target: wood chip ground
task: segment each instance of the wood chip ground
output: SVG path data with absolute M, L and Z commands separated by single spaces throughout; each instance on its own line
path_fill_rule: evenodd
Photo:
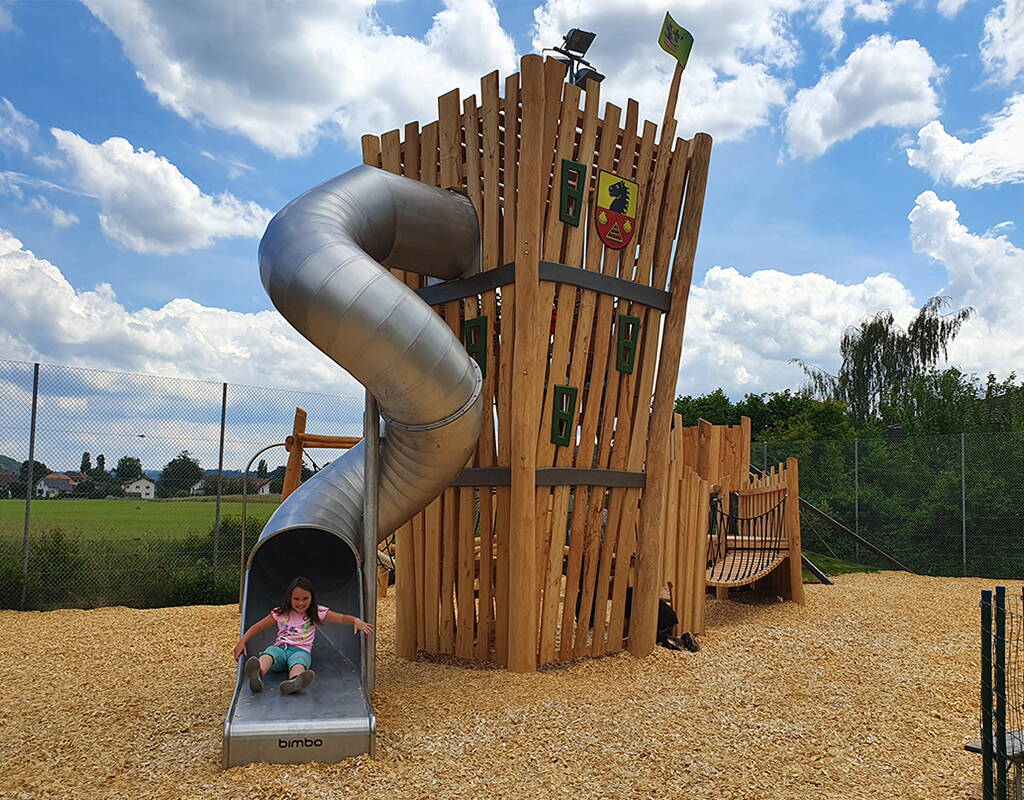
M 980 798 L 980 758 L 962 751 L 964 742 L 976 736 L 978 712 L 978 592 L 993 581 L 918 577 L 890 572 L 840 577 L 834 587 L 808 586 L 806 605 L 709 601 L 708 628 L 699 655 L 661 650 L 641 661 L 625 654 L 520 676 L 496 669 L 468 669 L 435 661 L 404 662 L 391 654 L 395 594 L 382 601 L 379 630 L 378 690 L 372 696 L 378 716 L 378 756 L 334 765 L 252 766 L 220 770 L 221 730 L 235 675 L 230 652 L 238 632 L 236 607 L 68 610 L 39 613 L 0 612 L 6 643 L 0 662 L 0 797 L 22 800 L 122 798 L 281 798 L 676 798 L 734 800 L 817 798 Z

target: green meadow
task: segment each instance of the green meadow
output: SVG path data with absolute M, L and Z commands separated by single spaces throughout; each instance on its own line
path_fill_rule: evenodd
M 112 540 L 151 539 L 172 540 L 210 531 L 215 521 L 215 503 L 210 499 L 155 500 L 125 499 L 95 500 L 80 499 L 68 500 L 34 500 L 31 505 L 31 530 L 33 534 L 58 529 L 68 536 L 83 539 L 108 539 Z M 24 500 L 0 500 L 0 540 L 20 539 L 24 530 L 25 504 Z M 247 517 L 252 521 L 265 520 L 276 506 L 277 497 L 248 499 Z M 242 517 L 241 496 L 222 498 L 221 517 Z

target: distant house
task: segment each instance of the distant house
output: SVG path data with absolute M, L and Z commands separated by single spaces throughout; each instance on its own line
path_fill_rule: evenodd
M 0 470 L 0 497 L 10 498 L 11 488 L 12 484 L 16 482 L 17 476 L 15 473 L 9 470 Z
M 270 478 L 257 478 L 255 479 L 251 479 L 248 483 L 248 488 L 249 492 L 260 495 L 270 495 Z
M 126 497 L 132 497 L 144 499 L 153 499 L 155 496 L 155 491 L 156 483 L 149 478 L 144 476 L 123 484 L 122 488 Z
M 199 496 L 204 494 L 205 479 L 201 479 L 191 486 L 189 490 L 189 495 L 194 496 Z
M 57 473 L 51 473 L 37 481 L 35 489 L 35 496 L 39 498 L 53 498 L 65 494 L 70 493 L 77 483 L 74 479 L 65 474 Z

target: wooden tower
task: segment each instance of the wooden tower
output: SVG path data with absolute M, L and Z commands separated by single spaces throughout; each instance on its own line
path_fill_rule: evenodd
M 466 192 L 475 205 L 482 229 L 483 273 L 468 279 L 426 288 L 413 272 L 394 271 L 439 312 L 481 366 L 494 423 L 485 427 L 475 456 L 453 486 L 396 533 L 398 650 L 412 659 L 418 650 L 498 663 L 517 671 L 533 671 L 537 665 L 629 649 L 640 656 L 654 649 L 654 614 L 661 578 L 661 527 L 669 482 L 669 428 L 686 311 L 711 149 L 711 137 L 676 138 L 673 112 L 678 70 L 662 128 L 641 119 L 637 102 L 600 107 L 599 85 L 591 81 L 585 91 L 566 82 L 564 64 L 529 54 L 501 88 L 496 71 L 482 78 L 479 98 L 450 92 L 438 98 L 438 120 L 362 138 L 364 163 L 434 185 Z

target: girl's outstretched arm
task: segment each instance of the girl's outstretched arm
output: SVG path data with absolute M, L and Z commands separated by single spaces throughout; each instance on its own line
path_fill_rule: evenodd
M 354 626 L 354 632 L 361 632 L 366 635 L 373 634 L 373 627 L 361 619 L 357 617 L 330 611 L 324 616 L 324 622 L 340 624 L 348 624 Z
M 267 616 L 250 626 L 240 638 L 234 649 L 234 656 L 236 660 L 243 655 L 247 655 L 246 643 L 251 637 L 275 624 L 272 615 L 268 614 Z

